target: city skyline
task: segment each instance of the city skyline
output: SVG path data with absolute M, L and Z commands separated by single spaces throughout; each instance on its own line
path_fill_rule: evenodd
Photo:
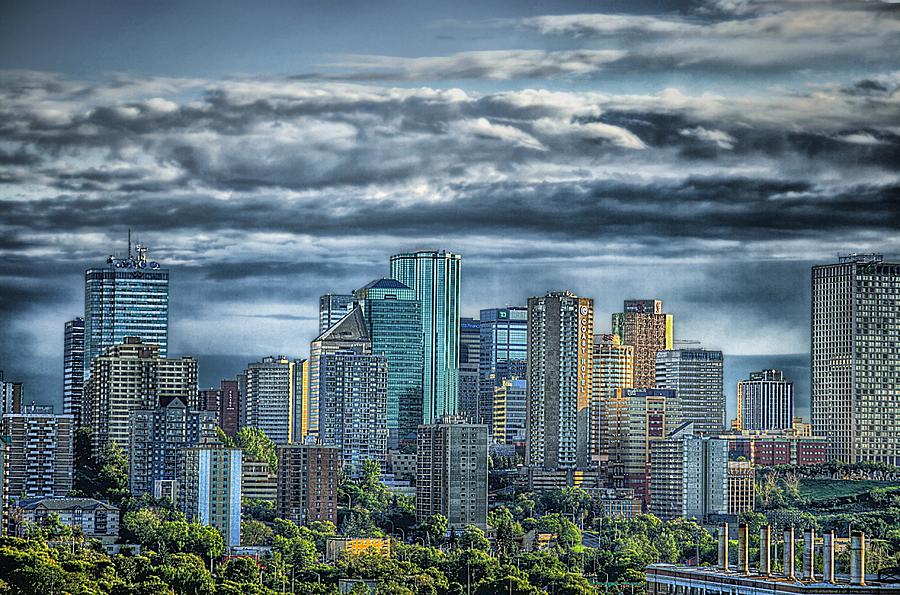
M 330 292 L 348 292 L 388 272 L 389 255 L 421 249 L 444 249 L 464 256 L 460 314 L 468 316 L 560 289 L 595 299 L 599 332 L 609 331 L 607 315 L 626 299 L 661 299 L 677 317 L 678 335 L 729 355 L 802 354 L 809 352 L 809 269 L 842 253 L 881 252 L 889 259 L 898 256 L 898 140 L 897 3 L 877 2 L 674 0 L 595 3 L 566 0 L 547 5 L 489 1 L 362 3 L 350 10 L 312 2 L 276 2 L 246 15 L 239 3 L 101 7 L 93 1 L 9 3 L 0 20 L 0 213 L 0 326 L 0 369 L 26 383 L 29 400 L 56 402 L 62 324 L 82 312 L 81 274 L 115 251 L 125 257 L 128 227 L 173 274 L 170 349 L 174 355 L 300 355 L 316 333 L 317 297 Z

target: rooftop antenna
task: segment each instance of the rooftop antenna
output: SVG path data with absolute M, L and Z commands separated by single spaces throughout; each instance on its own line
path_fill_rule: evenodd
M 132 229 L 128 228 L 128 259 L 131 259 L 132 254 L 131 249 L 131 244 L 132 246 L 131 239 L 131 230 Z

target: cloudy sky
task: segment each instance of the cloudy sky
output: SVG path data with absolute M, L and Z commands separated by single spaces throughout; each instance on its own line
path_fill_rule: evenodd
M 124 249 L 128 227 L 172 270 L 170 345 L 174 354 L 225 355 L 305 354 L 316 327 L 317 296 L 328 291 L 347 292 L 387 273 L 390 253 L 422 247 L 443 247 L 463 254 L 463 314 L 524 299 L 551 289 L 567 288 L 596 299 L 600 332 L 625 298 L 660 298 L 676 316 L 676 335 L 734 355 L 774 355 L 808 352 L 809 266 L 844 252 L 900 253 L 900 4 L 872 1 L 769 0 L 647 1 L 266 2 L 154 3 L 5 1 L 0 13 L 0 370 L 27 383 L 28 398 L 49 403 L 60 399 L 63 322 L 83 310 L 83 270 Z

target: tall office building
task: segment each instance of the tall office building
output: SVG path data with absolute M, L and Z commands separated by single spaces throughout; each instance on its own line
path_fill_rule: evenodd
M 183 449 L 180 462 L 178 489 L 178 505 L 189 521 L 196 521 L 215 528 L 223 535 L 226 548 L 240 546 L 242 478 L 242 450 L 235 448 L 229 448 L 219 444 L 207 444 Z
M 81 411 L 83 400 L 84 376 L 84 320 L 81 316 L 65 323 L 64 332 L 63 406 L 63 413 L 73 416 L 76 428 L 81 426 Z
M 423 338 L 421 316 L 421 306 L 412 289 L 394 279 L 384 278 L 372 282 L 354 293 L 355 299 L 364 316 L 371 343 L 371 353 L 384 357 L 388 362 L 387 424 L 391 445 L 395 447 L 400 439 L 415 431 L 422 419 L 423 379 Z
M 840 257 L 837 263 L 814 266 L 812 270 L 811 369 L 811 414 L 814 434 L 828 438 L 829 458 L 848 463 L 875 461 L 900 465 L 900 400 L 897 396 L 897 388 L 900 384 L 900 351 L 896 345 L 900 327 L 900 263 L 885 262 L 881 254 L 853 254 Z
M 5 483 L 0 483 L 4 502 L 11 498 L 24 498 L 68 495 L 73 484 L 74 450 L 74 418 L 70 415 L 54 415 L 51 407 L 32 406 L 23 407 L 22 412 L 5 414 L 0 421 L 0 436 L 6 437 L 5 454 Z
M 139 243 L 133 256 L 129 237 L 128 257 L 124 258 L 108 257 L 106 266 L 85 270 L 84 361 L 83 377 L 87 379 L 93 359 L 105 353 L 109 347 L 121 344 L 126 337 L 139 337 L 144 343 L 159 345 L 159 357 L 167 357 L 168 331 L 169 271 L 156 262 L 148 260 L 148 249 Z
M 92 451 L 95 457 L 107 442 L 114 442 L 125 451 L 128 447 L 130 415 L 134 410 L 153 408 L 173 398 L 180 398 L 189 403 L 197 391 L 198 368 L 196 360 L 190 357 L 176 358 L 165 358 L 161 356 L 159 345 L 143 343 L 139 337 L 125 337 L 123 343 L 109 347 L 104 354 L 94 358 L 91 368 L 91 374 L 85 385 L 83 416 L 82 423 L 91 428 Z
M 721 351 L 698 349 L 660 350 L 656 357 L 656 388 L 675 390 L 677 408 L 682 422 L 692 423 L 695 432 L 710 435 L 721 433 L 725 428 L 726 406 L 723 379 L 723 355 Z
M 593 379 L 593 390 L 591 398 L 591 457 L 596 463 L 603 464 L 607 461 L 604 453 L 608 451 L 607 436 L 602 425 L 602 414 L 606 401 L 615 397 L 616 391 L 634 387 L 634 347 L 630 345 L 623 345 L 618 335 L 612 334 L 603 334 L 594 336 Z
M 488 503 L 488 453 L 489 429 L 487 425 L 466 423 L 462 418 L 445 417 L 439 423 L 420 426 L 417 436 L 416 509 L 417 520 L 421 521 L 435 514 L 440 514 L 448 518 L 450 529 L 460 530 L 469 524 L 486 530 Z
M 459 376 L 459 414 L 474 423 L 481 423 L 479 411 L 479 377 L 480 355 L 480 321 L 472 318 L 464 318 L 460 320 Z
M 241 428 L 241 404 L 239 382 L 235 380 L 222 379 L 219 388 L 208 388 L 199 390 L 196 403 L 192 404 L 193 409 L 215 413 L 218 424 L 226 435 L 233 436 Z
M 612 314 L 612 332 L 620 337 L 622 344 L 634 346 L 634 388 L 655 388 L 656 352 L 673 349 L 674 337 L 674 320 L 672 315 L 663 313 L 661 300 L 625 300 L 623 312 Z
M 568 291 L 550 293 L 543 297 L 533 297 L 528 300 L 528 339 L 527 380 L 528 384 L 526 460 L 528 465 L 548 469 L 583 469 L 589 467 L 590 413 L 589 408 L 592 389 L 593 363 L 593 299 L 579 297 Z
M 275 444 L 286 444 L 292 441 L 298 394 L 302 393 L 302 361 L 289 359 L 286 355 L 264 357 L 260 362 L 250 363 L 239 378 L 243 409 L 243 426 L 260 428 Z
M 509 306 L 511 307 L 485 309 L 480 311 L 480 335 L 481 339 L 479 373 L 479 422 L 491 425 L 494 406 L 494 391 L 506 380 L 518 379 L 525 380 L 527 372 L 528 324 L 528 307 Z
M 679 426 L 678 416 L 672 414 L 670 407 L 675 398 L 675 391 L 656 389 L 616 389 L 616 394 L 604 402 L 601 418 L 602 430 L 606 435 L 604 456 L 608 462 L 608 472 L 614 487 L 632 488 L 645 505 L 649 500 L 649 469 L 652 443 L 664 439 Z
M 4 372 L 0 369 L 0 415 L 11 413 L 19 413 L 22 411 L 23 389 L 22 383 L 4 380 Z
M 524 451 L 526 436 L 527 382 L 522 379 L 503 379 L 500 386 L 494 388 L 494 409 L 492 417 L 492 423 L 493 439 L 496 443 L 515 446 L 518 451 Z
M 749 379 L 739 381 L 737 385 L 737 408 L 738 430 L 769 430 L 792 429 L 794 419 L 794 383 L 785 379 L 782 371 L 770 369 L 750 373 Z
M 346 315 L 352 306 L 354 301 L 354 296 L 351 294 L 325 294 L 320 297 L 319 302 L 319 334 L 324 333 Z
M 301 444 L 278 447 L 278 485 L 276 501 L 276 514 L 278 518 L 290 520 L 302 526 L 317 521 L 329 521 L 337 524 L 338 488 L 342 461 L 339 447 Z
M 431 423 L 445 415 L 455 415 L 458 410 L 458 385 L 460 305 L 460 283 L 461 259 L 459 255 L 444 251 L 418 251 L 411 253 L 403 253 L 392 256 L 390 260 L 391 277 L 412 288 L 421 304 L 422 326 L 424 339 L 423 402 L 422 423 Z
M 132 412 L 129 427 L 128 461 L 129 465 L 129 486 L 132 496 L 152 495 L 156 481 L 174 481 L 178 479 L 179 459 L 184 449 L 205 442 L 216 441 L 216 415 L 212 412 L 191 410 L 182 398 L 165 399 L 158 407 L 150 409 L 139 409 Z

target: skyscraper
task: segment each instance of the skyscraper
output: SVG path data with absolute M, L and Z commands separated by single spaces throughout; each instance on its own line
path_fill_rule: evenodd
M 526 307 L 510 306 L 502 308 L 483 309 L 480 313 L 480 335 L 481 339 L 479 373 L 479 423 L 491 424 L 494 405 L 494 390 L 501 386 L 504 380 L 513 379 L 525 380 L 527 372 L 528 324 L 528 311 Z
M 293 438 L 293 427 L 298 394 L 302 392 L 302 361 L 292 360 L 283 355 L 263 357 L 261 362 L 250 363 L 240 378 L 244 412 L 244 425 L 261 429 L 275 444 L 288 444 Z
M 388 364 L 387 405 L 387 423 L 392 447 L 396 446 L 398 440 L 415 431 L 422 419 L 423 339 L 420 304 L 412 289 L 394 279 L 384 278 L 372 282 L 354 293 L 355 299 L 363 314 L 371 341 L 372 353 L 386 358 Z
M 233 436 L 241 428 L 241 401 L 238 381 L 222 379 L 219 388 L 210 388 L 199 390 L 197 397 L 197 402 L 192 405 L 194 409 L 216 413 L 217 422 L 227 436 Z
M 592 388 L 593 362 L 593 300 L 566 291 L 550 293 L 543 297 L 533 297 L 528 300 L 528 358 L 527 363 L 528 397 L 526 460 L 528 465 L 548 469 L 588 468 L 589 462 L 590 416 L 589 407 Z
M 6 381 L 4 377 L 4 372 L 0 369 L 0 415 L 10 413 L 20 413 L 22 410 L 23 390 L 21 382 Z
M 336 324 L 314 341 L 315 358 L 311 357 L 310 385 L 315 377 L 319 417 L 317 426 L 319 442 L 324 446 L 339 446 L 344 464 L 350 474 L 356 476 L 361 474 L 365 460 L 377 461 L 383 468 L 386 460 L 388 435 L 387 420 L 387 358 L 372 354 L 372 346 L 361 308 L 357 306 Z
M 494 389 L 494 409 L 492 419 L 493 440 L 499 444 L 512 445 L 516 447 L 517 451 L 523 452 L 526 438 L 526 421 L 527 381 L 519 379 L 504 379 L 499 386 Z
M 488 452 L 489 430 L 486 425 L 467 423 L 459 418 L 446 417 L 438 423 L 420 426 L 417 436 L 416 509 L 417 520 L 421 521 L 435 514 L 447 516 L 449 528 L 459 530 L 470 524 L 486 530 L 488 502 Z
M 726 406 L 723 381 L 723 352 L 697 348 L 659 351 L 656 356 L 656 387 L 660 389 L 670 389 L 675 391 L 676 399 L 675 403 L 682 422 L 692 423 L 695 432 L 710 435 L 721 433 L 725 429 Z
M 63 413 L 73 416 L 76 428 L 81 426 L 81 411 L 83 398 L 84 376 L 84 320 L 81 316 L 65 323 L 64 332 L 64 359 L 63 382 Z
M 168 319 L 169 271 L 156 262 L 148 260 L 148 248 L 138 243 L 135 248 L 136 254 L 132 256 L 129 236 L 129 250 L 127 258 L 108 257 L 106 267 L 88 269 L 85 273 L 84 358 L 84 379 L 89 376 L 91 363 L 94 358 L 105 353 L 108 348 L 122 343 L 126 337 L 139 337 L 144 343 L 159 345 L 159 357 L 166 358 L 168 345 Z
M 326 331 L 344 316 L 349 310 L 353 303 L 355 297 L 351 294 L 329 294 L 321 295 L 319 302 L 319 332 L 320 334 Z
M 0 434 L 10 440 L 5 446 L 5 483 L 0 483 L 0 495 L 5 503 L 9 498 L 25 498 L 49 496 L 67 496 L 73 485 L 74 445 L 74 418 L 70 415 L 54 415 L 51 407 L 25 406 L 21 412 L 4 414 L 0 420 Z M 0 471 L 0 479 L 4 473 Z
M 194 398 L 197 388 L 198 369 L 196 360 L 190 357 L 178 358 L 162 358 L 159 345 L 143 343 L 138 337 L 125 337 L 123 343 L 109 347 L 104 354 L 94 358 L 91 368 L 91 374 L 85 385 L 83 416 L 82 423 L 91 427 L 92 451 L 95 457 L 107 442 L 113 442 L 124 450 L 128 448 L 130 415 L 136 409 L 152 409 L 168 399 L 180 398 L 187 402 Z
M 634 346 L 634 388 L 655 388 L 655 377 L 656 355 L 657 351 L 672 349 L 674 340 L 674 324 L 673 315 L 662 313 L 662 300 L 625 300 L 623 312 L 612 314 L 612 333 L 619 336 L 622 344 Z
M 479 418 L 479 385 L 480 345 L 480 321 L 472 318 L 461 318 L 460 323 L 459 376 L 459 414 L 474 423 L 484 423 Z
M 616 396 L 616 391 L 634 387 L 634 346 L 621 344 L 618 334 L 601 334 L 594 337 L 593 378 L 593 389 L 591 401 L 591 455 L 593 460 L 601 464 L 607 461 L 603 453 L 608 452 L 607 436 L 602 425 L 602 413 L 606 402 Z
M 445 251 L 419 251 L 411 253 L 402 253 L 390 257 L 391 277 L 412 288 L 421 304 L 422 325 L 424 338 L 423 408 L 422 423 L 431 423 L 445 415 L 455 415 L 458 410 L 458 377 L 460 306 L 459 307 L 461 256 Z
M 900 351 L 897 347 L 897 337 L 900 332 L 900 263 L 885 262 L 880 254 L 852 254 L 839 258 L 837 263 L 814 266 L 812 270 L 811 369 L 811 409 L 813 430 L 816 435 L 828 438 L 829 458 L 844 462 L 877 461 L 896 465 L 900 464 L 900 401 L 897 397 L 897 388 L 900 384 Z
M 749 379 L 739 381 L 737 387 L 737 417 L 740 430 L 771 430 L 792 428 L 794 419 L 794 383 L 785 379 L 782 371 L 771 369 L 750 373 Z

